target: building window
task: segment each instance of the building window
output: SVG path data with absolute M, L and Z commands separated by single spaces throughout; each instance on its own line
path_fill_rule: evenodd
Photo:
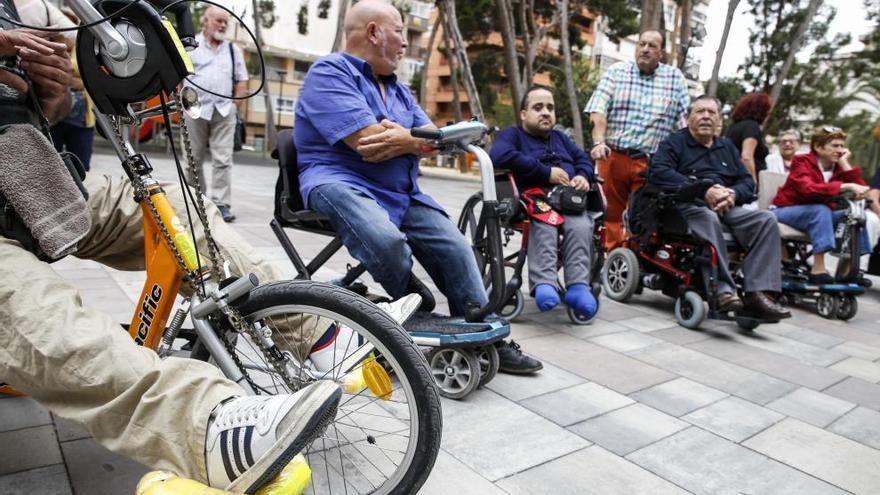
M 294 80 L 303 80 L 305 77 L 313 62 L 308 61 L 298 60 L 294 60 Z
M 434 4 L 417 1 L 411 1 L 409 14 L 415 17 L 419 17 L 427 20 L 430 16 L 431 11 Z

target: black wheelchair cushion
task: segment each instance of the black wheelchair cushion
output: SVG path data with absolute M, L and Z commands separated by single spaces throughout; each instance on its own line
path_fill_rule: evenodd
M 299 190 L 297 155 L 293 139 L 293 130 L 286 129 L 279 132 L 277 136 L 277 148 L 272 153 L 272 157 L 278 159 L 279 169 L 279 176 L 276 182 L 275 193 L 275 209 L 274 213 L 276 218 L 282 217 L 282 209 L 286 208 L 290 212 L 299 212 L 305 208 Z

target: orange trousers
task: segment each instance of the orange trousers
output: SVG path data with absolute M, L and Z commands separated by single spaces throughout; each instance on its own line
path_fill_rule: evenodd
M 627 206 L 630 194 L 641 187 L 647 180 L 640 174 L 647 169 L 647 158 L 642 158 L 635 160 L 625 154 L 612 151 L 607 159 L 598 161 L 598 173 L 604 180 L 603 188 L 607 201 L 607 211 L 605 219 L 605 248 L 607 253 L 621 245 L 625 237 L 622 215 Z

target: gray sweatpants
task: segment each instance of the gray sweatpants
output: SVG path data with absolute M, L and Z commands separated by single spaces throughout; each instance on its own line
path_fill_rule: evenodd
M 528 257 L 530 287 L 533 291 L 535 286 L 541 284 L 549 284 L 556 287 L 558 279 L 558 237 L 560 229 L 563 236 L 562 243 L 562 252 L 565 283 L 566 287 L 579 283 L 589 283 L 589 277 L 592 251 L 593 219 L 587 214 L 581 215 L 564 215 L 564 223 L 557 227 L 532 219 L 529 224 Z
M 718 277 L 718 293 L 735 293 L 735 284 L 729 270 L 729 259 L 722 225 L 728 227 L 738 243 L 745 248 L 747 253 L 743 263 L 744 288 L 745 292 L 769 291 L 779 291 L 781 287 L 781 259 L 780 238 L 775 216 L 767 210 L 749 210 L 742 207 L 734 207 L 722 217 L 707 207 L 689 204 L 678 206 L 679 210 L 696 236 L 709 242 L 715 247 L 719 258 Z M 704 280 L 708 280 L 709 271 L 706 267 L 703 274 Z
M 203 194 L 210 198 L 216 205 L 231 206 L 231 192 L 234 134 L 236 121 L 235 117 L 236 113 L 233 107 L 227 116 L 223 116 L 215 109 L 210 120 L 200 118 L 196 119 L 185 117 L 192 147 L 194 166 L 198 169 L 200 186 Z M 212 182 L 209 196 L 204 171 L 203 163 L 208 152 L 210 152 L 212 167 Z M 187 182 L 193 186 L 193 178 L 187 170 Z

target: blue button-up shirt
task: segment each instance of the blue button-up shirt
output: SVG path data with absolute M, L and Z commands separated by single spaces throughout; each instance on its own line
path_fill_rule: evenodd
M 592 181 L 595 166 L 589 156 L 564 134 L 556 130 L 552 130 L 546 139 L 533 136 L 520 128 L 512 127 L 502 131 L 497 135 L 490 154 L 494 167 L 507 169 L 513 172 L 518 186 L 522 191 L 531 187 L 541 187 L 549 185 L 550 171 L 553 166 L 564 169 L 571 179 L 578 174 Z
M 666 188 L 673 188 L 686 182 L 691 177 L 710 179 L 715 183 L 736 191 L 736 204 L 741 205 L 756 200 L 755 183 L 740 157 L 740 153 L 732 141 L 724 137 L 716 137 L 709 148 L 694 139 L 687 127 L 672 134 L 661 142 L 656 153 L 651 157 L 647 180 L 650 184 Z
M 350 135 L 386 118 L 408 129 L 432 123 L 415 101 L 408 87 L 398 81 L 395 75 L 383 77 L 386 97 L 384 101 L 371 66 L 363 60 L 346 53 L 335 53 L 322 58 L 310 68 L 300 92 L 295 111 L 294 137 L 298 156 L 300 191 L 306 206 L 311 190 L 322 184 L 339 182 L 344 183 L 366 194 L 375 200 L 387 211 L 392 222 L 399 226 L 412 200 L 443 211 L 434 200 L 420 191 L 417 184 L 418 158 L 413 154 L 406 154 L 378 163 L 368 163 L 342 140 Z

